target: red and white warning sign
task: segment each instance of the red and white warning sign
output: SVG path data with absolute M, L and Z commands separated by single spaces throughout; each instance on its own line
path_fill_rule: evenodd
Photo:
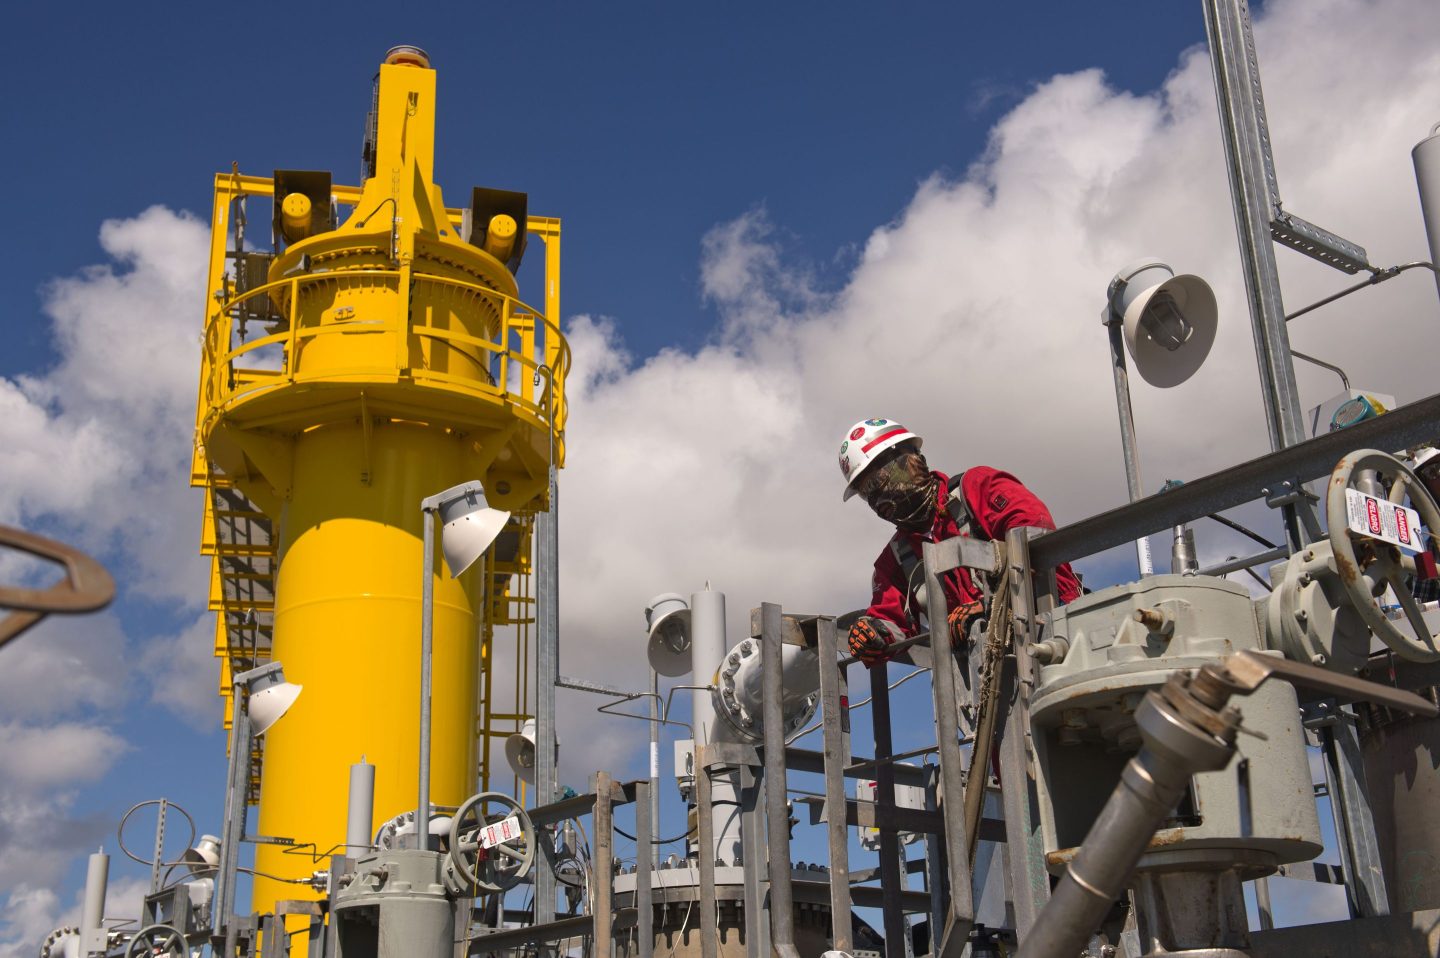
M 1390 543 L 1410 552 L 1418 552 L 1423 549 L 1418 512 L 1412 509 L 1386 501 L 1353 489 L 1347 489 L 1348 528 L 1355 533 Z
M 522 833 L 518 816 L 511 816 L 501 821 L 480 828 L 479 837 L 480 845 L 485 848 L 491 848 L 497 845 L 510 842 L 521 837 Z

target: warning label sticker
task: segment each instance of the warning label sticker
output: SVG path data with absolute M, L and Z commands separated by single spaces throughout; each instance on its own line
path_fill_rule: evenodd
M 1353 489 L 1346 489 L 1348 528 L 1354 533 L 1390 543 L 1408 552 L 1420 552 L 1422 547 L 1419 515 L 1415 510 L 1389 502 Z

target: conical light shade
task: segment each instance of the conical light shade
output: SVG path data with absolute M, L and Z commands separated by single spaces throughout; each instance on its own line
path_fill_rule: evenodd
M 1198 277 L 1189 274 L 1176 276 L 1132 294 L 1128 293 L 1122 320 L 1126 345 L 1141 376 L 1155 387 L 1168 388 L 1184 382 L 1198 370 L 1208 355 L 1216 335 L 1218 313 L 1216 299 L 1208 284 Z M 1188 338 L 1179 346 L 1172 349 L 1155 340 L 1146 329 L 1147 312 L 1161 305 L 1179 312 L 1190 327 Z
M 507 737 L 505 746 L 506 758 L 513 771 L 521 781 L 531 784 L 535 782 L 535 773 L 536 755 L 535 748 L 536 724 L 534 719 L 527 719 L 523 724 L 520 731 Z M 558 762 L 558 738 L 555 743 L 555 753 Z
M 264 734 L 276 721 L 284 715 L 298 697 L 303 686 L 282 681 L 278 683 L 268 685 L 250 695 L 248 709 L 252 729 L 250 734 L 257 736 Z
M 462 496 L 440 506 L 439 512 L 442 522 L 441 546 L 446 565 L 452 577 L 458 577 L 491 546 L 512 514 L 508 511 L 489 508 L 483 495 Z
M 181 857 L 180 862 L 187 867 L 191 875 L 203 875 L 213 873 L 219 862 L 219 839 L 212 835 L 202 835 L 196 846 L 186 850 Z
M 684 676 L 691 671 L 690 611 L 683 597 L 674 593 L 666 593 L 651 599 L 645 611 L 649 632 L 647 655 L 650 666 L 657 674 L 672 677 Z

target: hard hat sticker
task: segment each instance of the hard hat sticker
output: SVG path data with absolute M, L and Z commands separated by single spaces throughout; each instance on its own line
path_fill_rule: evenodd
M 884 419 L 880 419 L 870 419 L 865 421 L 865 425 L 876 427 L 887 425 L 888 420 Z M 853 436 L 851 438 L 857 438 L 859 437 Z
M 1421 532 L 1419 515 L 1415 510 L 1389 502 L 1353 489 L 1346 489 L 1348 527 L 1351 532 L 1393 544 L 1408 552 L 1419 552 L 1422 547 L 1420 540 Z
M 864 428 L 857 425 L 850 434 L 849 439 L 852 440 L 858 440 L 864 433 Z

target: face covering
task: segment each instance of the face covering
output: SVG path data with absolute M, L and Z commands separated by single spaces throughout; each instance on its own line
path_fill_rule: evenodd
M 864 495 L 867 503 L 877 515 L 906 532 L 924 532 L 933 524 L 937 502 L 939 479 L 930 472 L 923 456 L 913 452 L 904 452 L 889 462 L 875 468 L 879 470 L 872 480 L 868 475 Z

